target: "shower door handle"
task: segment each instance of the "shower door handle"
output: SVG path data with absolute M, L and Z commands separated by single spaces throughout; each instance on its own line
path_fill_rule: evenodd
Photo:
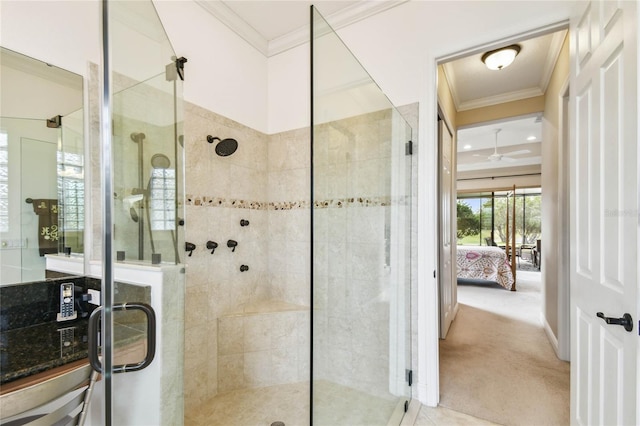
M 124 311 L 139 310 L 143 312 L 147 320 L 147 351 L 144 359 L 138 363 L 130 364 L 117 365 L 113 367 L 113 373 L 124 373 L 142 370 L 151 364 L 155 356 L 156 348 L 156 318 L 154 310 L 149 304 L 138 302 L 113 305 L 113 311 Z M 89 362 L 93 369 L 99 373 L 103 373 L 102 363 L 99 358 L 98 349 L 100 344 L 99 333 L 100 329 L 99 324 L 101 317 L 103 307 L 101 306 L 93 311 L 89 319 L 88 326 L 88 354 Z

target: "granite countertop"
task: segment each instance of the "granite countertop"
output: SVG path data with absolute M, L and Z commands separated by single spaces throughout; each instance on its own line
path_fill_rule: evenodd
M 88 277 L 63 277 L 37 282 L 12 285 L 0 287 L 0 386 L 11 382 L 87 358 L 88 354 L 88 316 L 97 306 L 86 302 L 76 303 L 78 319 L 60 322 L 56 321 L 61 283 L 71 282 L 84 293 L 88 289 L 100 290 L 100 280 Z M 124 351 L 132 344 L 146 341 L 146 319 L 140 311 L 125 311 L 114 314 L 114 348 Z M 150 302 L 150 288 L 116 282 L 117 304 L 129 300 Z M 122 351 L 115 350 L 114 361 L 118 363 L 118 354 Z
M 87 357 L 88 350 L 87 335 L 87 319 L 79 319 L 74 321 L 64 322 L 51 322 L 0 332 L 0 385 L 11 381 L 47 370 L 82 359 Z
M 0 385 L 25 377 L 79 360 L 87 358 L 88 354 L 87 319 L 78 319 L 67 323 L 61 322 L 52 322 L 0 332 Z M 146 342 L 146 323 L 128 322 L 126 323 L 114 323 L 114 361 L 118 363 L 119 349 L 125 349 L 131 344 L 142 341 Z

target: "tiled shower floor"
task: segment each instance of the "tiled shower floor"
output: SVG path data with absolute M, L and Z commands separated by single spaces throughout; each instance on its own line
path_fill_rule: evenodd
M 309 426 L 309 382 L 303 382 L 262 388 L 237 390 L 218 395 L 201 406 L 199 410 L 186 414 L 185 426 L 269 426 L 276 421 L 282 421 L 287 426 Z M 385 425 L 390 413 L 395 406 L 395 402 L 382 399 L 342 386 L 328 382 L 316 382 L 316 395 L 317 405 L 314 424 L 321 426 L 332 426 L 343 425 L 356 426 Z M 414 425 L 419 426 L 448 425 L 494 425 L 489 422 L 444 408 L 430 408 L 422 406 Z
M 212 426 L 216 425 L 235 426 L 267 426 L 276 421 L 283 421 L 287 426 L 302 425 L 309 425 L 309 386 L 308 382 L 297 383 L 252 389 L 241 389 L 217 395 L 192 413 L 186 413 L 185 420 L 185 426 Z
M 207 426 L 211 425 L 240 426 L 267 426 L 276 421 L 282 421 L 287 426 L 303 426 L 309 424 L 309 382 L 304 382 L 252 389 L 243 389 L 220 394 L 205 403 L 197 412 L 186 413 L 185 426 Z M 321 426 L 385 424 L 397 402 L 374 397 L 365 393 L 329 382 L 316 382 L 315 390 L 317 405 L 314 424 Z

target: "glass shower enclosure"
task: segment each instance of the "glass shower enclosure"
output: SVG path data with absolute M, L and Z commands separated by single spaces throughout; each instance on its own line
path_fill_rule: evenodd
M 101 113 L 102 134 L 100 169 L 93 172 L 100 176 L 102 216 L 98 223 L 102 223 L 102 252 L 103 272 L 100 340 L 100 360 L 90 352 L 91 365 L 104 374 L 98 395 L 103 403 L 98 423 L 123 425 L 162 424 L 180 425 L 184 422 L 183 393 L 184 304 L 185 270 L 181 263 L 184 252 L 184 166 L 182 86 L 185 60 L 175 55 L 152 1 L 114 1 L 103 3 L 104 60 L 107 71 L 104 76 L 104 101 Z M 93 320 L 93 314 L 89 324 L 90 330 L 98 329 Z
M 411 271 L 410 233 L 411 213 L 411 148 L 412 129 L 370 76 L 313 6 L 311 10 L 312 88 L 312 324 L 312 377 L 311 420 L 313 425 L 341 425 L 360 424 L 375 425 L 400 424 L 411 397 L 410 293 Z

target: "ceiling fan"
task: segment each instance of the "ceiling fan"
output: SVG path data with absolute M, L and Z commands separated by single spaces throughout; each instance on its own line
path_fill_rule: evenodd
M 497 149 L 498 143 L 498 134 L 502 129 L 495 129 L 495 139 L 494 152 L 487 157 L 488 161 L 495 162 L 505 161 L 506 162 L 514 162 L 518 160 L 511 157 L 511 156 L 525 154 L 530 152 L 530 150 L 521 150 L 509 152 L 509 156 L 499 153 Z M 483 156 L 478 154 L 474 154 L 474 156 Z

